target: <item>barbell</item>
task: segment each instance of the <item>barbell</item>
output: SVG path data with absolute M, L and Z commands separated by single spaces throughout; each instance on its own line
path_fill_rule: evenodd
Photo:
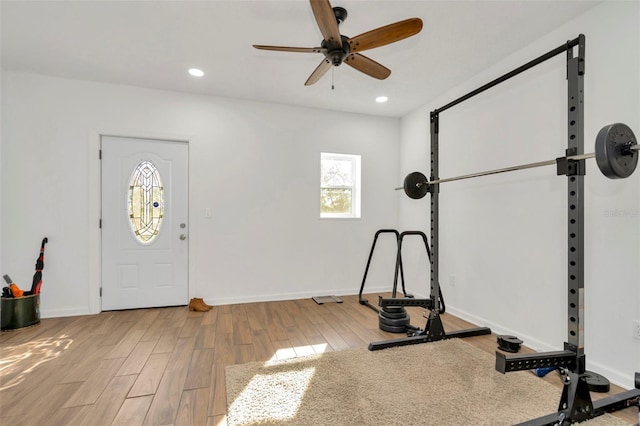
M 595 143 L 595 152 L 591 153 L 561 157 L 556 159 L 524 164 L 452 177 L 429 181 L 423 173 L 415 171 L 405 177 L 403 187 L 394 188 L 400 190 L 404 189 L 406 195 L 413 199 L 421 199 L 437 184 L 514 171 L 553 165 L 565 164 L 570 161 L 577 161 L 595 158 L 599 169 L 607 177 L 613 179 L 628 178 L 637 168 L 640 147 L 635 136 L 632 131 L 627 125 L 620 123 L 615 123 L 602 128 L 597 135 Z

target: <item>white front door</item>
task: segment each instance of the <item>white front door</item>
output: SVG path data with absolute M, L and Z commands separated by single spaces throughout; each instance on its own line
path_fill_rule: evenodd
M 179 142 L 102 136 L 101 140 L 102 160 L 102 206 L 102 310 L 109 310 L 184 305 L 188 302 L 188 143 Z

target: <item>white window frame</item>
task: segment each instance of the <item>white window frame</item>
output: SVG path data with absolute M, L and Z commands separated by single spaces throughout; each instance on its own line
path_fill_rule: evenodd
M 347 188 L 351 189 L 351 212 L 345 213 L 325 213 L 321 211 L 321 207 L 319 204 L 320 218 L 325 219 L 329 218 L 352 219 L 361 219 L 361 155 L 352 154 L 330 153 L 321 152 L 320 159 L 320 166 L 319 177 L 320 181 L 319 190 L 319 200 L 323 189 L 328 188 Z M 353 186 L 342 186 L 322 187 L 322 169 L 321 164 L 324 159 L 329 160 L 351 161 L 352 165 L 352 178 Z

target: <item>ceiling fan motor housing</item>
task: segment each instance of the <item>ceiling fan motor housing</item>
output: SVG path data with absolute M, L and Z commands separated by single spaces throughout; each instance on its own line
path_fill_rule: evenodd
M 349 38 L 343 35 L 341 35 L 342 46 L 333 40 L 322 40 L 321 47 L 328 49 L 324 52 L 323 52 L 325 56 L 330 63 L 335 66 L 339 66 L 343 61 L 350 53 L 350 49 Z

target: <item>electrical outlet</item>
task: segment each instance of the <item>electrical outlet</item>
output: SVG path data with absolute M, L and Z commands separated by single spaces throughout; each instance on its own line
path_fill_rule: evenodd
M 640 320 L 634 320 L 633 323 L 633 337 L 636 339 L 640 340 Z

